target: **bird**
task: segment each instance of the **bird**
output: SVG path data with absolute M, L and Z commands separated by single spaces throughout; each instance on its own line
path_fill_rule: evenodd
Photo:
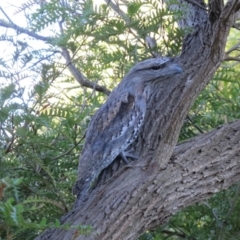
M 73 194 L 77 196 L 77 202 L 84 201 L 96 182 L 101 172 L 106 168 L 120 155 L 127 162 L 126 154 L 126 150 L 131 143 L 137 138 L 145 117 L 148 97 L 147 91 L 145 91 L 146 87 L 152 82 L 160 82 L 168 77 L 181 73 L 183 71 L 179 64 L 175 63 L 174 59 L 164 58 L 152 58 L 137 63 L 126 75 L 116 88 L 112 92 L 106 101 L 98 110 L 92 118 L 89 124 L 86 135 L 85 141 L 80 158 L 78 169 L 78 178 L 73 188 Z

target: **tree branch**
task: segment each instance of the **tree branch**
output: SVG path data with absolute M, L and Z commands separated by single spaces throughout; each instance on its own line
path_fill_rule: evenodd
M 238 43 L 229 49 L 226 53 L 227 54 L 229 54 L 236 50 L 240 50 L 240 42 L 238 42 Z
M 126 16 L 128 15 L 124 13 L 117 4 L 114 3 L 110 0 L 105 0 L 105 1 L 107 4 L 108 5 L 126 22 L 127 26 L 128 25 L 130 24 L 130 20 L 128 16 Z
M 68 51 L 67 48 L 63 47 L 61 47 L 62 51 L 62 54 L 66 61 L 66 65 L 74 77 L 79 83 L 80 85 L 85 87 L 90 88 L 108 95 L 110 94 L 110 91 L 106 88 L 93 82 L 92 82 L 85 77 L 75 66 L 72 62 Z M 0 20 L 0 26 L 13 29 L 21 33 L 27 34 L 29 36 L 34 38 L 38 40 L 41 40 L 48 43 L 53 43 L 51 42 L 55 39 L 54 38 L 46 37 L 40 35 L 21 27 L 13 23 L 7 23 L 2 20 Z
M 188 35 L 185 39 L 181 56 L 177 60 L 184 71 L 181 75 L 163 79 L 160 84 L 156 82 L 151 87 L 147 107 L 146 116 L 140 134 L 131 147 L 140 158 L 139 160 L 129 164 L 115 172 L 110 179 L 98 186 L 89 194 L 89 198 L 62 218 L 62 223 L 69 223 L 73 226 L 80 224 L 93 226 L 94 232 L 89 236 L 78 236 L 77 230 L 50 229 L 36 239 L 72 239 L 73 235 L 77 239 L 135 239 L 145 231 L 165 223 L 172 215 L 182 208 L 209 197 L 214 193 L 231 185 L 240 180 L 240 121 L 225 125 L 213 131 L 176 146 L 181 127 L 195 99 L 211 80 L 215 72 L 220 65 L 225 54 L 224 50 L 229 32 L 235 17 L 231 14 L 225 22 L 217 15 L 212 22 L 204 10 L 200 9 L 196 10 L 197 6 L 193 6 L 193 15 L 189 17 L 189 24 L 194 20 L 195 31 Z M 234 13 L 234 2 L 230 2 L 227 9 Z M 197 18 L 194 13 L 198 14 Z
M 199 3 L 197 1 L 191 0 L 184 0 L 187 2 L 197 6 L 198 7 L 206 11 L 207 10 L 205 6 L 203 6 Z
M 237 8 L 239 4 L 239 0 L 228 0 L 228 1 L 223 10 L 220 17 L 223 20 L 221 21 L 225 21 L 225 22 L 229 19 L 233 12 L 234 14 L 236 10 L 236 8 Z
M 0 19 L 0 25 L 1 27 L 10 28 L 16 30 L 17 32 L 27 34 L 29 36 L 34 38 L 38 40 L 42 40 L 42 41 L 50 43 L 53 39 L 54 38 L 46 37 L 42 36 L 26 29 L 19 26 L 13 23 L 8 23 Z
M 111 94 L 110 93 L 110 91 L 106 88 L 102 86 L 88 80 L 75 66 L 72 62 L 71 59 L 70 55 L 68 51 L 65 47 L 61 47 L 62 51 L 62 54 L 66 61 L 66 65 L 74 77 L 80 84 L 82 86 L 94 89 L 95 90 L 103 93 L 107 95 Z
M 9 22 L 13 24 L 12 20 L 11 20 L 2 8 L 1 6 L 0 9 L 5 16 L 7 18 Z
M 110 0 L 105 0 L 105 1 L 107 4 L 108 5 L 123 19 L 127 26 L 129 26 L 131 23 L 131 21 L 127 14 L 124 13 L 117 4 L 114 3 Z M 142 40 L 131 27 L 129 27 L 129 31 L 133 34 L 134 38 L 135 36 L 137 40 L 138 39 L 141 44 L 145 47 L 147 47 L 146 43 L 143 41 Z M 155 57 L 156 57 L 155 53 L 151 52 L 152 56 Z
M 110 94 L 110 91 L 106 88 L 96 83 L 90 81 L 84 76 L 82 72 L 78 70 L 72 62 L 72 58 L 70 56 L 69 52 L 66 47 L 61 47 L 62 51 L 62 55 L 65 59 L 66 61 L 66 65 L 74 77 L 79 83 L 82 86 L 86 87 L 91 88 L 94 90 L 96 90 L 105 94 L 108 95 Z M 64 35 L 64 32 L 62 24 L 64 22 L 60 21 L 59 24 L 60 30 L 62 35 Z
M 210 132 L 189 140 L 176 146 L 167 168 L 161 171 L 156 171 L 154 162 L 153 164 L 146 163 L 146 159 L 140 161 L 134 162 L 122 169 L 121 173 L 116 174 L 104 185 L 92 192 L 87 202 L 67 214 L 62 220 L 62 222 L 69 222 L 75 225 L 79 223 L 92 225 L 97 231 L 98 239 L 120 239 L 119 236 L 123 239 L 136 239 L 141 232 L 136 232 L 136 229 L 144 230 L 153 228 L 166 222 L 171 215 L 175 213 L 180 209 L 199 201 L 208 198 L 215 193 L 230 186 L 240 180 L 240 120 L 232 123 L 224 125 Z M 74 230 L 70 231 L 55 229 L 51 239 L 70 239 L 75 234 Z M 92 239 L 91 236 L 80 236 L 76 239 Z M 91 216 L 97 208 L 98 218 L 92 218 Z M 111 216 L 107 213 L 110 209 L 115 209 Z M 35 239 L 44 239 L 42 236 Z M 132 181 L 134 175 L 135 182 Z
M 235 61 L 240 62 L 240 58 L 238 57 L 233 57 L 226 55 L 224 59 L 224 61 Z

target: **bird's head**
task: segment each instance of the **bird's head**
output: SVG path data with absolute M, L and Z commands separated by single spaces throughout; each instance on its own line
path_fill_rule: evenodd
M 155 59 L 150 59 L 137 63 L 129 72 L 126 76 L 123 81 L 129 82 L 129 84 L 137 83 L 147 83 L 151 81 L 160 80 L 166 77 L 178 74 L 183 72 L 182 68 L 177 64 L 176 63 L 175 64 L 173 59 L 163 58 L 153 58 Z

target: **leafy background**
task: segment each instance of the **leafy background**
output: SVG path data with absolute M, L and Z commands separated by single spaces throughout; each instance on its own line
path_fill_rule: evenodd
M 27 34 L 21 34 L 20 30 L 13 33 L 7 31 L 0 36 L 0 45 L 9 47 L 9 53 L 0 57 L 0 224 L 0 239 L 32 239 L 45 229 L 52 226 L 60 227 L 58 219 L 71 208 L 74 201 L 71 189 L 77 175 L 78 160 L 84 141 L 84 135 L 90 118 L 107 97 L 104 93 L 80 85 L 71 74 L 61 54 L 61 49 L 66 48 L 71 56 L 71 62 L 91 81 L 112 90 L 122 78 L 132 65 L 141 60 L 152 57 L 152 50 L 148 48 L 145 40 L 146 36 L 154 37 L 158 42 L 154 50 L 163 55 L 176 56 L 181 53 L 181 46 L 184 35 L 188 33 L 190 29 L 177 29 L 176 21 L 183 17 L 183 13 L 170 11 L 160 2 L 155 0 L 122 2 L 123 15 L 116 14 L 109 5 L 101 4 L 97 1 L 61 1 L 57 0 L 39 1 L 29 0 L 16 9 L 16 14 L 24 13 L 26 24 L 24 29 L 41 34 L 47 31 L 48 39 L 44 42 Z M 183 210 L 171 218 L 167 224 L 156 229 L 147 231 L 139 239 L 144 240 L 171 239 L 240 239 L 240 208 L 239 185 L 235 185 L 200 203 Z M 211 82 L 198 98 L 192 107 L 182 129 L 179 142 L 215 128 L 220 125 L 240 118 L 240 80 L 240 71 L 236 61 L 228 61 L 223 63 Z M 230 34 L 227 49 L 231 49 L 238 41 L 237 31 L 233 29 Z M 91 233 L 91 226 L 76 226 L 83 234 Z M 8 20 L 1 7 L 0 25 Z M 237 53 L 231 52 L 233 60 Z

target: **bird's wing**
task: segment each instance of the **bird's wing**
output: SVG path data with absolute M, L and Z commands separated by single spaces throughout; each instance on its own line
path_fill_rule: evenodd
M 113 94 L 109 97 L 105 103 L 96 113 L 93 117 L 89 125 L 86 138 L 86 144 L 91 144 L 101 137 L 104 132 L 111 130 L 113 130 L 114 125 L 116 125 L 116 119 L 121 122 L 118 122 L 118 123 L 122 122 L 122 119 L 119 119 L 123 115 L 127 116 L 129 112 L 130 112 L 134 105 L 134 96 L 128 93 L 128 92 L 124 92 L 121 94 L 119 93 Z M 105 140 L 104 138 L 103 141 Z
M 121 93 L 123 94 L 112 94 L 107 100 L 104 104 L 96 113 L 93 117 L 88 127 L 85 143 L 82 152 L 80 159 L 80 162 L 78 170 L 78 179 L 73 189 L 74 195 L 81 191 L 86 185 L 91 184 L 92 176 L 98 176 L 102 170 L 108 166 L 115 158 L 121 151 L 121 149 L 117 149 L 114 157 L 111 153 L 111 148 L 115 148 L 113 141 L 120 137 L 124 126 L 127 127 L 128 125 L 128 119 L 131 114 L 134 107 L 134 96 L 126 92 Z M 125 142 L 125 139 L 120 140 Z
M 112 95 L 107 101 L 99 110 L 93 118 L 89 126 L 85 144 L 82 154 L 79 169 L 80 172 L 85 171 L 86 174 L 89 174 L 96 170 L 97 176 L 102 169 L 106 168 L 118 155 L 128 147 L 137 136 L 143 121 L 145 113 L 139 106 L 141 106 L 141 100 L 145 104 L 145 99 L 138 99 L 136 100 L 134 96 L 128 92 L 123 92 L 120 97 Z

